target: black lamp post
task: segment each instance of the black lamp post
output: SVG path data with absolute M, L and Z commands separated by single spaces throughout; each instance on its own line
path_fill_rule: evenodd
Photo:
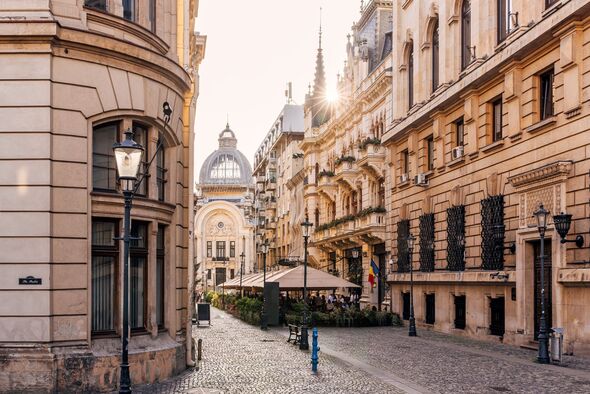
M 266 276 L 266 262 L 269 245 L 268 239 L 261 245 L 261 249 L 263 256 L 263 287 L 262 291 L 263 297 L 263 301 L 261 319 L 261 330 L 267 330 L 268 326 L 266 313 L 265 302 L 266 300 L 264 294 L 265 294 Z
M 129 261 L 130 229 L 131 221 L 130 216 L 133 196 L 135 191 L 134 187 L 144 150 L 143 147 L 132 139 L 133 134 L 131 130 L 127 130 L 125 134 L 126 138 L 123 142 L 114 144 L 113 147 L 119 179 L 124 197 L 124 235 L 123 239 L 124 243 L 123 270 L 123 316 L 122 339 L 122 349 L 120 371 L 120 386 L 119 393 L 130 393 L 131 380 L 129 371 L 128 350 L 129 320 Z
M 245 258 L 245 254 L 242 250 L 242 252 L 240 256 L 241 260 L 240 273 L 240 297 L 243 297 L 243 293 L 242 282 L 244 267 Z
M 415 321 L 414 312 L 413 293 L 413 264 L 412 260 L 414 244 L 416 239 L 411 233 L 407 239 L 408 253 L 408 259 L 410 274 L 410 305 L 409 326 L 409 330 L 408 335 L 412 337 L 417 336 Z
M 303 316 L 303 320 L 301 330 L 301 336 L 299 349 L 303 350 L 308 350 L 309 348 L 308 338 L 307 315 L 307 275 L 308 253 L 308 241 L 313 223 L 309 222 L 308 218 L 306 217 L 305 221 L 301 224 L 303 232 L 304 242 L 304 275 L 303 298 L 304 303 Z
M 537 359 L 539 363 L 546 364 L 550 363 L 548 352 L 548 339 L 547 326 L 545 312 L 545 293 L 544 270 L 544 238 L 547 227 L 547 219 L 549 212 L 544 207 L 542 203 L 534 213 L 537 220 L 537 225 L 541 240 L 540 249 L 541 273 L 540 271 L 541 291 L 541 314 L 539 324 L 538 343 L 539 341 L 538 354 Z

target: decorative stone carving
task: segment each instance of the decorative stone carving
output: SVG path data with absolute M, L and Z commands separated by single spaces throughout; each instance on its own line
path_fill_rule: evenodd
M 537 169 L 532 170 L 521 174 L 509 177 L 508 180 L 514 188 L 523 188 L 529 185 L 537 183 L 547 183 L 547 181 L 555 181 L 553 182 L 565 181 L 573 166 L 573 161 L 557 161 L 559 162 L 552 163 Z

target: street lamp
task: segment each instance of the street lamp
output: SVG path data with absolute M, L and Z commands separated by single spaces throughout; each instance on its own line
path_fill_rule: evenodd
M 240 297 L 243 297 L 243 293 L 242 282 L 244 267 L 245 258 L 245 254 L 242 250 L 242 252 L 240 256 L 241 260 L 240 273 Z
M 412 337 L 417 336 L 414 313 L 413 292 L 413 261 L 412 263 L 413 250 L 416 239 L 411 233 L 407 239 L 408 253 L 408 259 L 410 274 L 410 306 L 409 327 L 409 331 L 408 335 Z
M 119 393 L 131 393 L 130 387 L 131 383 L 129 370 L 128 351 L 128 345 L 129 323 L 128 319 L 129 309 L 129 260 L 130 230 L 130 216 L 135 183 L 144 150 L 143 147 L 132 139 L 133 134 L 130 129 L 125 132 L 126 138 L 123 142 L 114 144 L 113 147 L 119 179 L 124 197 L 124 238 L 123 287 L 123 316 L 122 339 L 122 348 L 120 382 L 120 386 Z
M 307 274 L 308 252 L 308 241 L 313 223 L 309 222 L 308 217 L 306 217 L 305 221 L 301 224 L 303 232 L 304 242 L 304 276 L 303 299 L 304 303 L 303 316 L 303 323 L 301 329 L 301 336 L 299 349 L 303 350 L 308 350 L 309 346 L 308 341 L 307 314 Z
M 261 246 L 261 250 L 263 255 L 263 288 L 262 292 L 263 296 L 263 301 L 261 319 L 261 329 L 267 331 L 268 327 L 265 304 L 265 296 L 266 274 L 266 261 L 267 255 L 269 248 L 269 243 L 267 238 Z
M 544 207 L 542 203 L 534 213 L 534 216 L 537 220 L 537 225 L 541 240 L 540 249 L 541 273 L 540 271 L 541 291 L 541 314 L 539 324 L 538 343 L 539 341 L 538 354 L 537 359 L 539 363 L 546 364 L 550 363 L 548 352 L 548 338 L 545 311 L 545 293 L 544 270 L 544 242 L 545 232 L 547 228 L 547 219 L 549 212 Z

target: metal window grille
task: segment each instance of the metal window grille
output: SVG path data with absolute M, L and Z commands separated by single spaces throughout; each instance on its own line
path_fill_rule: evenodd
M 447 269 L 451 271 L 464 271 L 465 267 L 465 207 L 462 205 L 456 206 L 447 209 L 447 262 L 448 264 Z
M 498 195 L 486 198 L 481 201 L 482 246 L 481 250 L 482 264 L 482 269 L 497 270 L 503 270 L 504 257 L 503 248 L 505 235 L 504 218 L 504 195 Z
M 435 222 L 433 213 L 421 215 L 419 221 L 420 264 L 420 270 L 423 272 L 433 272 L 435 265 L 435 253 L 434 244 L 435 238 L 434 224 Z
M 398 272 L 409 272 L 410 268 L 408 252 L 407 239 L 409 235 L 410 220 L 399 220 L 397 227 L 397 240 L 398 268 Z
M 114 221 L 109 221 L 93 220 L 92 227 L 92 304 L 91 329 L 93 334 L 108 333 L 114 332 L 115 328 L 116 300 L 117 268 L 118 256 L 118 242 L 113 241 L 117 234 L 117 223 Z

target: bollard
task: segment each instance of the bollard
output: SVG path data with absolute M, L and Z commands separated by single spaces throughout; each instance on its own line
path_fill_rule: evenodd
M 313 328 L 312 341 L 312 352 L 311 354 L 312 372 L 317 375 L 318 360 L 319 358 L 318 353 L 320 349 L 318 345 L 318 332 L 317 328 Z
M 198 339 L 198 347 L 197 356 L 197 360 L 200 361 L 202 360 L 202 339 Z

